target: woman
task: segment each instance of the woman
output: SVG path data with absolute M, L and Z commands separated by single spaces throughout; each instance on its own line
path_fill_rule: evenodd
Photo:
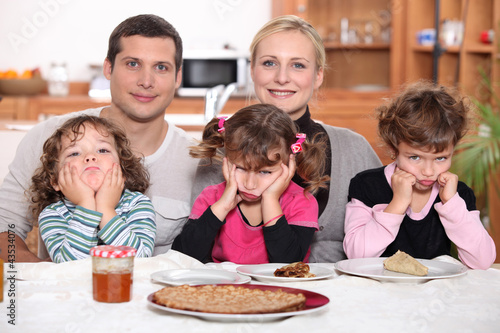
M 317 123 L 312 120 L 308 105 L 315 92 L 322 84 L 326 61 L 325 50 L 320 36 L 310 24 L 295 16 L 287 15 L 278 17 L 268 22 L 257 32 L 250 46 L 251 58 L 251 72 L 256 96 L 260 102 L 274 105 L 285 111 L 294 121 L 302 133 L 311 139 L 317 135 L 327 138 L 327 166 L 323 172 L 331 178 L 328 189 L 318 191 L 315 195 L 319 206 L 319 231 L 314 235 L 309 262 L 335 262 L 346 258 L 343 248 L 345 208 L 350 180 L 360 171 L 381 166 L 381 162 L 365 138 L 347 129 Z M 224 180 L 220 166 L 199 166 L 193 191 L 194 199 L 207 185 L 216 184 Z M 292 180 L 303 187 L 304 183 L 296 174 Z

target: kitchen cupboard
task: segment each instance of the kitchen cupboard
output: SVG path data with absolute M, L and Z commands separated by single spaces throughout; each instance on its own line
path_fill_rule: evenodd
M 489 79 L 495 83 L 495 88 L 499 90 L 500 74 L 497 40 L 500 16 L 500 0 L 273 0 L 272 16 L 291 14 L 302 17 L 313 24 L 323 38 L 327 54 L 329 68 L 326 73 L 326 81 L 323 87 L 327 89 L 348 89 L 356 91 L 374 90 L 386 88 L 393 91 L 397 90 L 401 84 L 421 79 L 435 80 L 445 85 L 456 86 L 463 92 L 480 100 L 486 101 L 492 98 L 481 83 L 480 70 L 484 71 Z M 437 20 L 439 39 L 448 40 L 442 28 L 446 22 L 463 22 L 463 43 L 441 43 L 440 55 L 434 62 L 434 45 L 420 45 L 417 40 L 417 33 L 425 29 L 435 29 Z M 481 33 L 490 33 L 491 43 L 481 42 Z M 342 26 L 347 27 L 347 36 Z
M 457 86 L 462 92 L 484 102 L 488 101 L 492 98 L 482 83 L 481 69 L 494 84 L 500 82 L 500 75 L 498 63 L 498 31 L 500 15 L 500 0 L 419 0 L 417 1 L 405 1 L 403 9 L 407 18 L 406 38 L 407 42 L 406 48 L 405 80 L 412 81 L 422 78 L 435 80 L 440 83 L 451 86 Z M 438 57 L 434 56 L 435 45 L 418 45 L 416 35 L 419 30 L 436 28 L 436 19 L 438 23 L 438 46 L 442 49 Z M 463 22 L 463 40 L 462 44 L 446 42 L 448 34 L 443 28 L 446 22 L 458 22 Z M 493 33 L 490 44 L 481 41 L 481 33 L 490 31 Z
M 402 58 L 402 48 L 404 40 L 402 1 L 378 0 L 273 0 L 272 17 L 288 14 L 300 16 L 311 23 L 322 37 L 326 51 L 328 67 L 326 73 L 323 88 L 339 90 L 346 89 L 354 91 L 386 91 L 396 88 L 403 82 Z
M 272 0 L 272 17 L 289 14 L 304 18 L 314 26 L 323 39 L 327 58 L 327 65 L 324 82 L 319 92 L 319 99 L 310 103 L 312 118 L 330 125 L 348 128 L 364 136 L 376 152 L 384 164 L 391 162 L 386 150 L 381 146 L 376 133 L 376 122 L 373 111 L 379 105 L 397 89 L 404 80 L 403 74 L 404 24 L 401 0 Z
M 29 99 L 28 97 L 17 97 L 3 96 L 0 101 L 0 120 L 20 120 L 27 119 L 28 115 L 27 116 L 28 111 Z

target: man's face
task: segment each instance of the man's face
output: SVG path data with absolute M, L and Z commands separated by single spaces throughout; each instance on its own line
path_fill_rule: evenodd
M 117 54 L 113 69 L 107 58 L 104 63 L 104 74 L 110 81 L 112 100 L 111 104 L 112 109 L 121 111 L 123 115 L 137 122 L 147 122 L 160 117 L 163 119 L 165 111 L 173 99 L 175 91 L 180 86 L 182 74 L 180 70 L 176 73 L 175 60 L 175 44 L 171 38 L 162 38 L 156 37 L 152 38 L 136 35 L 120 38 L 122 51 Z

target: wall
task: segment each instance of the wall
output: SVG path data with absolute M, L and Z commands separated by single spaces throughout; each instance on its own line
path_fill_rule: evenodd
M 19 71 L 40 67 L 44 76 L 53 61 L 63 61 L 67 63 L 71 81 L 88 81 L 92 74 L 89 70 L 89 64 L 102 64 L 106 54 L 108 37 L 116 25 L 128 17 L 139 14 L 152 13 L 161 16 L 174 25 L 182 37 L 185 49 L 220 48 L 227 44 L 246 52 L 253 36 L 262 25 L 271 18 L 271 0 L 144 0 L 140 1 L 124 0 L 0 0 L 0 70 L 15 69 Z

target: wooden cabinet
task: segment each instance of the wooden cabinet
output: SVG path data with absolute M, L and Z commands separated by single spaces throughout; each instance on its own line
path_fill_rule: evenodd
M 0 102 L 0 120 L 20 120 L 27 119 L 28 115 L 27 116 L 29 105 L 29 97 L 15 97 L 3 96 Z
M 40 95 L 29 98 L 29 105 L 26 119 L 33 120 L 39 120 L 46 116 L 60 115 L 72 112 L 109 105 L 110 103 L 110 99 L 101 99 L 91 98 L 86 95 L 69 95 L 65 97 L 53 97 L 46 95 Z
M 406 53 L 405 76 L 408 81 L 413 81 L 421 78 L 428 79 L 434 79 L 440 83 L 451 86 L 457 86 L 461 91 L 482 101 L 486 101 L 491 97 L 481 82 L 480 70 L 484 71 L 489 79 L 493 82 L 500 82 L 497 55 L 498 26 L 500 15 L 500 0 L 420 0 L 418 1 L 405 1 L 405 15 L 407 19 L 406 40 L 407 38 Z M 439 28 L 437 41 L 442 49 L 440 56 L 434 57 L 435 45 L 419 45 L 416 35 L 419 30 L 436 28 L 436 21 Z M 444 22 L 462 22 L 464 32 L 461 44 L 457 45 L 445 41 L 449 35 L 443 29 Z M 496 33 L 491 43 L 483 43 L 480 38 L 482 31 L 492 31 Z
M 167 109 L 165 114 L 204 114 L 205 102 L 204 98 L 194 97 L 176 97 Z M 244 107 L 253 104 L 257 103 L 257 101 L 252 99 L 248 99 L 243 97 L 232 97 L 228 99 L 224 107 L 221 111 L 222 114 L 232 114 Z
M 395 88 L 403 82 L 402 71 L 401 47 L 403 43 L 403 20 L 401 8 L 401 1 L 377 0 L 274 0 L 272 11 L 274 17 L 286 14 L 292 14 L 304 18 L 314 26 L 323 39 L 327 55 L 328 66 L 323 87 L 327 89 L 347 89 L 357 91 L 389 90 Z

